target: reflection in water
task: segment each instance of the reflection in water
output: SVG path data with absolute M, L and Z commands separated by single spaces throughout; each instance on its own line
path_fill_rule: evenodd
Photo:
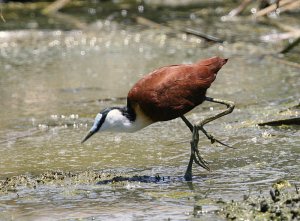
M 130 182 L 123 186 L 87 184 L 69 185 L 67 180 L 61 187 L 46 185 L 36 189 L 26 188 L 20 189 L 17 195 L 13 193 L 0 196 L 0 210 L 4 217 L 10 217 L 13 212 L 16 219 L 33 218 L 46 219 L 50 214 L 54 219 L 64 217 L 68 219 L 89 217 L 139 219 L 150 217 L 155 219 L 164 214 L 165 219 L 176 215 L 176 219 L 184 219 L 217 209 L 208 199 L 239 199 L 251 190 L 257 190 L 268 186 L 278 179 L 287 179 L 293 182 L 299 182 L 299 166 L 296 162 L 299 158 L 300 135 L 298 128 L 260 128 L 254 124 L 277 114 L 281 108 L 273 102 L 282 99 L 288 102 L 299 96 L 299 87 L 300 83 L 295 70 L 266 59 L 261 60 L 251 59 L 246 48 L 232 44 L 221 47 L 216 45 L 206 49 L 201 49 L 201 44 L 192 37 L 181 39 L 169 37 L 164 34 L 146 31 L 137 33 L 115 29 L 110 31 L 94 32 L 37 32 L 33 31 L 13 33 L 8 32 L 6 37 L 0 36 L 1 57 L 0 62 L 0 178 L 22 174 L 38 174 L 48 170 L 80 171 L 88 169 L 108 170 L 143 176 L 181 177 L 185 171 L 189 155 L 189 145 L 190 133 L 180 120 L 155 124 L 139 132 L 131 134 L 99 134 L 84 145 L 80 145 L 80 140 L 92 123 L 95 113 L 107 106 L 123 105 L 126 101 L 122 99 L 106 99 L 125 97 L 129 89 L 141 76 L 156 68 L 167 64 L 188 63 L 217 54 L 231 59 L 219 74 L 216 81 L 208 92 L 210 96 L 233 100 L 238 104 L 234 113 L 207 126 L 207 130 L 223 141 L 234 146 L 235 150 L 212 145 L 203 136 L 200 142 L 200 149 L 212 169 L 210 173 L 194 166 L 195 179 L 192 184 L 178 180 L 167 183 L 152 183 Z M 186 116 L 194 122 L 219 111 L 219 105 L 205 104 Z M 287 87 L 281 83 L 293 78 L 293 86 Z M 258 48 L 252 46 L 252 54 L 260 52 Z M 245 56 L 236 56 L 242 52 Z

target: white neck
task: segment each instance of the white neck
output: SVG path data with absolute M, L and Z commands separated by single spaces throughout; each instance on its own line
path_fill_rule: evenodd
M 122 113 L 119 109 L 113 109 L 108 112 L 104 122 L 101 127 L 99 131 L 99 132 L 103 131 L 122 132 L 134 132 L 143 128 L 149 125 L 153 122 L 143 116 L 137 114 L 134 120 L 135 121 L 131 121 L 125 116 Z

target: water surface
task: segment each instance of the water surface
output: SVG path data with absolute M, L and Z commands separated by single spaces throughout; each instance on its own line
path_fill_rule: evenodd
M 209 219 L 222 219 L 212 212 L 220 208 L 211 200 L 240 200 L 251 191 L 257 193 L 267 191 L 271 184 L 281 179 L 287 180 L 294 184 L 299 184 L 300 133 L 298 127 L 258 127 L 256 123 L 285 116 L 283 110 L 296 104 L 299 97 L 299 70 L 278 62 L 270 56 L 261 56 L 274 49 L 263 49 L 258 45 L 250 43 L 246 45 L 235 43 L 216 44 L 208 46 L 196 38 L 184 35 L 170 36 L 162 31 L 140 31 L 126 30 L 110 23 L 109 28 L 104 26 L 99 29 L 84 31 L 31 31 L 1 32 L 0 39 L 0 173 L 0 179 L 17 175 L 35 176 L 50 170 L 57 170 L 79 172 L 90 170 L 125 174 L 129 176 L 140 175 L 169 177 L 170 181 L 155 183 L 128 182 L 123 185 L 99 185 L 88 182 L 69 186 L 67 181 L 61 185 L 40 185 L 37 189 L 21 186 L 18 193 L 0 194 L 0 219 L 26 220 L 73 219 L 85 218 L 90 219 L 163 219 L 172 218 L 177 220 L 190 218 Z M 231 149 L 211 144 L 202 134 L 199 143 L 200 151 L 209 163 L 212 171 L 208 172 L 194 165 L 194 182 L 190 183 L 182 180 L 189 158 L 190 151 L 189 142 L 191 135 L 187 127 L 178 119 L 168 122 L 154 124 L 134 134 L 97 134 L 83 145 L 79 143 L 92 124 L 94 116 L 102 109 L 108 106 L 125 105 L 125 99 L 109 99 L 126 97 L 128 91 L 135 82 L 147 73 L 160 66 L 179 63 L 190 63 L 216 55 L 228 57 L 229 61 L 220 71 L 216 80 L 208 92 L 208 96 L 232 100 L 237 104 L 234 113 L 209 124 L 206 128 L 219 139 L 235 147 Z M 223 107 L 214 104 L 206 103 L 186 115 L 193 123 L 221 111 Z

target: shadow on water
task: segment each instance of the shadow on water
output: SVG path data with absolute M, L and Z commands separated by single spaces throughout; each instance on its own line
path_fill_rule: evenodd
M 156 175 L 158 176 L 146 176 L 148 175 L 140 176 L 135 175 L 131 177 L 126 177 L 120 176 L 114 177 L 111 179 L 100 181 L 96 184 L 104 184 L 120 182 L 128 181 L 131 182 L 152 183 L 163 184 L 167 184 L 173 182 L 181 182 L 185 181 L 183 177 L 178 177 L 162 176 Z

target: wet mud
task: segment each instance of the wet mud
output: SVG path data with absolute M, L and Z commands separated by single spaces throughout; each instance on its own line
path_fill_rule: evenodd
M 233 201 L 228 203 L 224 203 L 224 206 L 221 212 L 222 216 L 229 220 L 300 220 L 300 200 L 299 187 L 295 186 L 291 186 L 287 181 L 280 181 L 274 185 L 270 189 L 269 195 L 264 196 L 258 195 L 258 196 L 252 193 L 247 196 L 245 196 L 243 201 Z
M 173 177 L 167 176 L 165 177 L 157 175 L 156 176 L 140 175 L 134 175 L 123 173 L 112 173 L 97 171 L 87 170 L 89 171 L 79 172 L 49 171 L 36 176 L 30 175 L 23 175 L 15 176 L 8 178 L 4 180 L 0 180 L 0 194 L 5 194 L 11 192 L 15 192 L 17 193 L 19 189 L 25 188 L 31 188 L 35 189 L 39 186 L 52 184 L 51 185 L 63 186 L 70 185 L 84 184 L 89 185 L 112 185 L 116 184 L 120 185 L 129 182 L 151 183 L 155 183 L 159 184 L 168 183 L 176 181 L 184 181 L 183 177 Z
M 198 204 L 208 204 L 216 206 L 212 210 L 205 212 L 207 217 L 209 213 L 213 214 L 217 219 L 236 220 L 300 220 L 300 200 L 299 187 L 291 184 L 285 180 L 279 180 L 270 187 L 269 193 L 265 192 L 251 192 L 247 195 L 244 195 L 243 200 L 231 200 L 219 198 L 218 200 L 206 199 L 198 200 Z M 19 192 L 24 191 L 24 188 L 30 189 L 37 192 L 49 185 L 53 187 L 63 189 L 71 186 L 76 187 L 76 185 L 81 184 L 92 186 L 109 186 L 117 189 L 123 188 L 129 185 L 143 183 L 156 184 L 158 188 L 162 184 L 168 184 L 174 182 L 184 182 L 188 183 L 192 186 L 192 182 L 186 182 L 183 178 L 166 176 L 166 177 L 159 176 L 135 175 L 123 173 L 115 173 L 87 170 L 89 171 L 77 172 L 50 171 L 37 175 L 24 175 L 14 176 L 0 181 L 0 197 L 8 196 L 13 193 L 19 197 Z M 160 194 L 152 192 L 147 194 L 158 199 L 167 197 L 177 199 L 194 197 L 196 193 L 179 192 L 181 191 L 166 195 L 162 193 Z M 203 214 L 201 205 L 194 207 L 193 213 L 189 214 L 196 218 L 201 218 Z

